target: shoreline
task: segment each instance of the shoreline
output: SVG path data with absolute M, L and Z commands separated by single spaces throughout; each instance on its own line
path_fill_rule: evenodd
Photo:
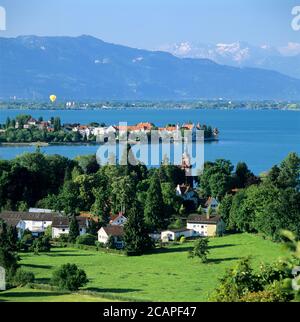
M 0 148 L 3 147 L 25 147 L 32 146 L 39 147 L 60 146 L 94 146 L 101 145 L 101 143 L 99 142 L 88 142 L 90 143 L 82 142 L 33 142 L 4 142 L 0 143 Z M 203 140 L 205 141 L 203 142 L 218 142 L 220 138 L 207 138 Z M 140 142 L 136 141 L 128 141 L 128 144 L 137 144 Z M 179 141 L 174 140 L 176 141 L 174 141 L 170 143 L 175 143 Z M 119 140 L 116 141 L 119 142 Z

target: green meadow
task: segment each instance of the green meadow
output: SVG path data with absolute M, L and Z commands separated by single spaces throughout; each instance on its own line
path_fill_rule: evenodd
M 240 259 L 250 255 L 256 268 L 262 262 L 272 262 L 280 258 L 287 257 L 288 253 L 283 246 L 250 234 L 237 234 L 223 237 L 210 239 L 210 251 L 208 263 L 203 264 L 197 259 L 188 259 L 188 251 L 193 246 L 192 242 L 171 246 L 158 250 L 151 254 L 138 257 L 128 257 L 116 254 L 65 248 L 53 248 L 50 253 L 35 255 L 31 253 L 22 253 L 20 262 L 23 269 L 34 272 L 37 284 L 49 283 L 53 270 L 65 263 L 74 263 L 86 271 L 89 281 L 82 293 L 71 294 L 24 288 L 13 289 L 0 293 L 0 301 L 56 301 L 63 302 L 73 301 L 77 302 L 86 301 L 103 301 L 107 300 L 140 301 L 207 301 L 209 296 L 218 284 L 218 279 L 225 273 L 226 269 L 232 266 Z

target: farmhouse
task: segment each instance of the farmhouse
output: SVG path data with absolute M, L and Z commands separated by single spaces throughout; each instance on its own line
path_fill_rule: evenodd
M 127 219 L 123 214 L 121 211 L 118 215 L 112 216 L 111 217 L 109 224 L 112 225 L 122 226 L 126 223 Z
M 57 238 L 65 234 L 69 234 L 69 227 L 70 221 L 68 217 L 66 217 L 58 216 L 53 219 L 52 228 L 52 238 Z M 80 235 L 86 234 L 86 233 L 88 226 L 88 221 L 86 218 L 82 217 L 76 217 L 76 219 L 78 223 Z
M 190 201 L 194 203 L 195 207 L 197 207 L 199 199 L 198 194 L 192 189 L 190 185 L 186 184 L 181 184 L 183 185 L 177 185 L 176 190 L 176 195 L 181 197 L 186 201 Z
M 110 237 L 113 237 L 114 243 L 116 247 L 116 248 L 120 249 L 124 248 L 124 242 L 123 240 L 124 230 L 122 226 L 113 225 L 115 226 L 109 225 L 111 226 L 101 227 L 101 228 L 98 232 L 98 241 L 103 244 L 107 244 L 107 241 L 108 243 Z
M 21 239 L 25 230 L 26 225 L 24 221 L 16 218 L 5 218 L 7 219 L 3 219 L 3 220 L 7 225 L 11 227 L 16 228 L 18 235 L 18 239 Z
M 44 233 L 48 226 L 52 225 L 53 218 L 58 214 L 49 213 L 29 212 L 14 212 L 10 211 L 12 212 L 4 212 L 0 213 L 0 218 L 4 220 L 15 220 L 24 221 L 25 223 L 25 229 L 31 231 L 33 236 L 39 236 L 39 235 Z
M 190 229 L 194 231 L 193 235 L 194 237 L 199 236 L 212 237 L 223 234 L 225 230 L 225 224 L 221 217 L 219 216 L 197 215 L 190 215 L 187 220 L 187 229 Z
M 219 205 L 218 201 L 214 198 L 213 197 L 209 197 L 205 204 L 205 206 L 208 210 L 209 206 L 212 210 L 217 210 L 218 205 Z
M 189 229 L 181 228 L 183 229 L 172 229 L 164 231 L 161 232 L 161 240 L 164 241 L 174 241 L 178 239 L 183 236 L 184 237 L 188 238 L 193 236 L 193 230 Z

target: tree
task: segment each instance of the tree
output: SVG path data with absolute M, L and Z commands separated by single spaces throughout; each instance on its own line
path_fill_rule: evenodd
M 220 279 L 219 284 L 214 293 L 211 300 L 219 302 L 288 302 L 292 300 L 294 296 L 289 288 L 291 282 L 290 278 L 292 277 L 291 270 L 292 265 L 289 262 L 279 261 L 270 265 L 261 264 L 258 272 L 255 272 L 251 266 L 250 259 L 248 258 L 243 258 L 233 267 L 228 270 L 224 276 Z
M 215 162 L 206 162 L 204 166 L 204 170 L 202 174 L 201 174 L 199 178 L 200 184 L 201 189 L 200 190 L 204 197 L 214 196 L 215 197 L 221 199 L 232 187 L 233 180 L 232 175 L 233 166 L 230 161 L 222 160 L 224 159 L 220 159 Z
M 250 258 L 245 258 L 240 261 L 236 266 L 228 270 L 224 276 L 220 279 L 220 283 L 215 292 L 212 299 L 218 302 L 238 302 L 240 298 L 247 294 L 249 292 L 256 292 L 262 290 L 262 286 L 259 284 L 257 279 L 253 272 L 253 270 L 250 265 Z
M 116 249 L 115 241 L 114 236 L 109 236 L 109 237 L 106 243 L 105 242 L 105 247 L 109 249 Z
M 197 207 L 197 212 L 199 215 L 203 215 L 204 214 L 204 210 L 200 204 L 198 208 Z
M 233 196 L 227 194 L 222 200 L 222 201 L 219 207 L 219 213 L 222 218 L 227 226 L 229 224 L 229 220 L 230 212 L 232 206 Z
M 257 179 L 254 174 L 250 171 L 246 163 L 242 162 L 239 162 L 236 167 L 235 174 L 234 173 L 235 184 L 237 188 L 244 188 L 255 182 Z
M 209 253 L 209 246 L 208 248 L 209 239 L 207 238 L 200 238 L 194 242 L 194 248 L 189 253 L 189 257 L 191 258 L 198 257 L 202 263 L 208 262 L 207 261 L 207 256 Z
M 110 219 L 110 207 L 109 198 L 107 193 L 108 191 L 104 187 L 100 186 L 101 187 L 95 188 L 92 190 L 95 200 L 94 204 L 92 205 L 91 210 L 93 214 L 97 215 L 101 224 L 104 225 L 108 224 Z
M 35 254 L 39 254 L 41 252 L 49 252 L 51 248 L 50 237 L 48 236 L 41 236 L 35 239 L 34 240 L 32 246 L 31 245 L 30 250 L 34 252 Z
M 78 221 L 77 222 L 75 215 L 71 220 L 69 226 L 69 233 L 68 240 L 70 243 L 74 243 L 76 242 L 76 238 L 80 235 Z
M 64 213 L 71 216 L 76 216 L 79 212 L 80 204 L 80 200 L 79 196 L 80 196 L 79 188 L 78 184 L 72 181 L 66 181 L 64 184 L 62 191 L 59 196 L 60 200 L 61 198 L 61 203 L 63 206 Z
M 82 235 L 77 237 L 76 242 L 77 244 L 86 245 L 94 246 L 96 241 L 96 239 L 95 235 L 89 234 L 84 234 Z
M 141 255 L 146 251 L 152 248 L 153 246 L 151 239 L 148 234 L 143 218 L 143 213 L 139 203 L 136 199 L 128 211 L 127 215 L 128 219 L 124 227 L 124 237 L 125 247 L 127 254 L 136 255 Z
M 57 287 L 62 290 L 76 291 L 77 290 L 88 283 L 88 279 L 84 270 L 78 268 L 77 265 L 68 263 L 63 265 L 53 273 L 52 277 L 51 282 L 52 285 Z
M 129 209 L 135 197 L 135 184 L 132 175 L 125 175 L 116 179 L 112 184 L 111 196 L 112 202 L 112 211 L 115 213 L 120 213 L 118 212 L 126 213 L 127 209 Z
M 279 187 L 284 189 L 289 188 L 293 188 L 298 190 L 299 192 L 300 186 L 300 157 L 295 153 L 290 153 L 286 159 L 281 163 L 280 168 L 280 172 L 278 176 L 278 181 Z
M 175 188 L 172 183 L 166 182 L 161 184 L 161 188 L 162 192 L 163 200 L 165 207 L 165 219 L 169 221 L 171 217 L 174 213 L 178 213 L 180 206 L 181 198 L 177 196 L 176 195 Z
M 161 187 L 160 180 L 156 171 L 150 179 L 150 185 L 147 194 L 145 205 L 144 213 L 145 221 L 149 229 L 153 230 L 166 227 L 166 224 L 164 211 L 165 207 Z
M 95 155 L 88 155 L 84 156 L 79 156 L 75 159 L 78 163 L 80 167 L 84 172 L 84 173 L 89 175 L 90 174 L 96 173 L 99 169 L 99 165 L 98 163 Z
M 59 117 L 55 117 L 53 121 L 53 123 L 54 131 L 56 132 L 61 130 L 61 121 Z

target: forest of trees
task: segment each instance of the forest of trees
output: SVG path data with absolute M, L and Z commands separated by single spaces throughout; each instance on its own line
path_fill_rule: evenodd
M 1 210 L 26 210 L 30 207 L 36 207 L 64 211 L 66 215 L 75 216 L 81 211 L 88 211 L 99 217 L 100 225 L 108 224 L 110 215 L 122 212 L 131 216 L 149 231 L 164 229 L 172 225 L 173 228 L 181 228 L 188 214 L 196 211 L 195 207 L 176 195 L 175 189 L 177 185 L 186 182 L 185 173 L 178 167 L 166 163 L 157 168 L 148 168 L 142 164 L 122 166 L 103 165 L 99 166 L 95 156 L 82 156 L 72 160 L 56 155 L 50 156 L 37 152 L 29 154 L 24 154 L 11 161 L 0 161 L 0 204 Z M 280 240 L 280 229 L 288 229 L 300 237 L 300 182 L 299 178 L 300 160 L 298 154 L 292 153 L 279 165 L 274 167 L 267 173 L 258 177 L 251 172 L 245 163 L 239 163 L 235 168 L 230 161 L 220 160 L 206 163 L 203 173 L 199 177 L 199 187 L 197 191 L 200 200 L 212 196 L 218 199 L 220 204 L 217 212 L 224 219 L 228 232 L 249 232 L 258 233 L 275 240 Z M 136 209 L 137 214 L 133 214 L 131 209 Z M 130 159 L 131 148 L 127 148 Z

